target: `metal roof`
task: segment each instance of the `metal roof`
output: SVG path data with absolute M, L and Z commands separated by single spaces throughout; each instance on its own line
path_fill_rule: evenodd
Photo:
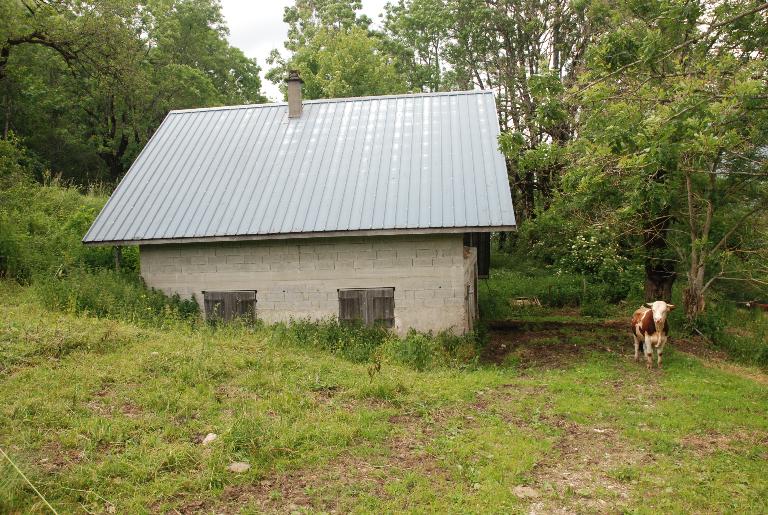
M 133 164 L 83 239 L 87 243 L 124 243 L 280 237 L 322 236 L 353 231 L 420 232 L 508 229 L 515 224 L 505 163 L 496 145 L 499 129 L 494 99 L 491 92 L 473 91 L 305 101 L 301 118 L 288 119 L 286 103 L 171 111 Z

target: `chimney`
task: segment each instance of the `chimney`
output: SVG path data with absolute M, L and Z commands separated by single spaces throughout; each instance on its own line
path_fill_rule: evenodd
M 298 70 L 290 70 L 288 75 L 287 82 L 288 114 L 288 118 L 300 118 L 302 111 L 302 87 L 303 81 L 301 78 Z

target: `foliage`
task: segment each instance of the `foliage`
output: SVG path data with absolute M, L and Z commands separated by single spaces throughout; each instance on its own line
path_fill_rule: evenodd
M 768 119 L 765 114 L 765 56 L 745 50 L 752 45 L 739 34 L 747 25 L 756 35 L 765 31 L 764 16 L 744 16 L 740 24 L 728 22 L 735 12 L 748 12 L 749 3 L 740 3 L 738 9 L 707 11 L 703 5 L 693 4 L 684 9 L 677 2 L 655 2 L 647 12 L 628 14 L 624 27 L 589 50 L 589 70 L 582 78 L 579 100 L 581 104 L 579 140 L 573 142 L 575 164 L 563 177 L 564 184 L 576 188 L 573 196 L 589 197 L 597 209 L 583 215 L 595 217 L 605 213 L 626 235 L 634 235 L 636 246 L 642 249 L 648 281 L 660 274 L 674 280 L 676 272 L 686 273 L 687 284 L 683 300 L 689 318 L 694 319 L 705 306 L 704 295 L 718 276 L 751 279 L 747 257 L 759 253 L 745 224 L 768 201 L 763 149 L 768 142 Z M 614 193 L 603 195 L 605 184 L 613 185 Z M 621 80 L 602 80 L 611 75 L 621 76 Z M 703 29 L 720 23 L 720 30 Z
M 435 336 L 411 330 L 404 338 L 393 338 L 388 340 L 382 349 L 381 355 L 385 360 L 407 366 L 419 371 L 423 371 L 446 366 L 465 367 L 477 363 L 482 339 L 478 332 L 460 336 L 446 332 L 442 332 Z
M 320 28 L 309 42 L 294 53 L 289 61 L 282 61 L 276 56 L 272 62 L 278 65 L 269 71 L 268 78 L 281 84 L 289 69 L 298 69 L 304 82 L 302 95 L 309 99 L 391 94 L 404 92 L 407 88 L 398 73 L 394 61 L 381 49 L 377 40 L 369 35 L 366 30 L 357 26 L 346 29 Z
M 399 71 L 405 76 L 409 91 L 439 91 L 452 88 L 453 84 L 445 69 L 444 54 L 453 20 L 446 11 L 444 2 L 437 0 L 414 0 L 406 2 L 402 0 L 397 3 L 390 3 L 385 6 L 384 23 L 384 34 L 379 37 L 389 52 L 397 58 Z
M 21 181 L 7 189 L 0 189 L 0 253 L 7 261 L 7 275 L 22 281 L 29 281 L 35 276 L 53 277 L 62 275 L 81 267 L 90 268 L 111 267 L 113 262 L 112 249 L 105 247 L 85 247 L 80 241 L 106 199 L 102 196 L 83 195 L 73 188 L 64 187 L 53 183 L 45 187 L 28 181 Z M 126 265 L 130 268 L 137 266 L 137 248 L 124 251 Z
M 315 322 L 310 320 L 294 320 L 287 324 L 276 324 L 275 329 L 275 337 L 288 341 L 297 346 L 316 348 L 333 353 L 351 361 L 358 363 L 367 362 L 371 360 L 377 348 L 390 337 L 390 332 L 380 327 L 368 327 L 358 324 L 344 324 L 335 319 L 327 319 Z
M 42 277 L 35 281 L 33 287 L 42 304 L 52 309 L 122 320 L 138 324 L 161 326 L 178 322 L 194 323 L 200 319 L 199 307 L 195 299 L 181 299 L 177 294 L 169 297 L 156 290 L 148 290 L 137 276 L 131 272 L 122 274 L 109 270 L 86 271 L 78 269 L 71 272 L 62 277 Z
M 369 30 L 370 19 L 355 12 L 361 8 L 360 1 L 328 1 L 312 2 L 298 0 L 294 6 L 285 10 L 284 21 L 289 25 L 288 38 L 284 45 L 292 54 L 286 59 L 274 49 L 268 62 L 273 65 L 266 77 L 273 82 L 282 85 L 289 70 L 297 69 L 304 81 L 303 94 L 308 99 L 376 95 L 406 92 L 406 85 L 398 71 L 396 58 L 386 49 L 382 40 Z
M 298 347 L 317 348 L 334 354 L 356 363 L 372 363 L 380 367 L 384 363 L 394 363 L 407 366 L 421 371 L 442 367 L 463 367 L 476 362 L 482 339 L 478 332 L 460 336 L 445 332 L 437 335 L 410 330 L 404 338 L 400 338 L 382 327 L 368 327 L 358 324 L 346 324 L 332 318 L 318 321 L 306 320 L 293 320 L 287 324 L 277 324 L 270 328 L 272 337 L 286 341 Z
M 75 189 L 53 184 L 42 186 L 29 181 L 21 181 L 7 189 L 0 189 L 0 256 L 4 257 L 5 275 L 23 283 L 30 283 L 43 304 L 54 309 L 155 325 L 161 325 L 179 320 L 194 321 L 200 316 L 195 301 L 180 300 L 177 295 L 169 299 L 163 293 L 146 289 L 138 276 L 138 249 L 132 246 L 122 250 L 122 273 L 115 272 L 113 251 L 108 247 L 87 247 L 80 242 L 105 200 L 103 195 L 83 195 Z
M 170 109 L 263 101 L 258 65 L 226 41 L 228 30 L 222 17 L 220 4 L 213 0 L 116 0 L 77 2 L 66 0 L 41 2 L 6 2 L 0 32 L 0 94 L 3 104 L 0 114 L 5 134 L 10 128 L 23 138 L 30 149 L 64 178 L 85 186 L 94 181 L 117 182 Z
M 12 132 L 7 139 L 0 140 L 0 190 L 8 189 L 17 184 L 27 184 L 32 178 L 32 170 L 31 160 L 26 148 L 22 146 L 18 138 Z
M 753 311 L 737 308 L 732 303 L 721 301 L 716 303 L 695 321 L 695 328 L 707 337 L 715 346 L 724 350 L 734 359 L 742 362 L 755 364 L 764 367 L 768 367 L 768 316 L 758 311 Z

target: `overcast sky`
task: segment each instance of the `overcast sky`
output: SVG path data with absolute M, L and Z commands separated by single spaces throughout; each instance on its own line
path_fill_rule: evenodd
M 285 55 L 283 44 L 287 34 L 287 26 L 282 20 L 284 7 L 293 4 L 293 0 L 221 0 L 224 15 L 230 30 L 230 41 L 232 45 L 238 47 L 249 57 L 255 57 L 262 70 L 262 77 L 263 91 L 270 100 L 283 100 L 277 86 L 264 78 L 264 73 L 268 68 L 266 59 L 273 48 L 278 48 Z M 362 0 L 363 12 L 373 20 L 375 25 L 379 24 L 380 20 L 379 16 L 388 0 Z

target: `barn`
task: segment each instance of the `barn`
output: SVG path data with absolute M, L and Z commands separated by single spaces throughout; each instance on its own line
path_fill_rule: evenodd
M 471 329 L 477 314 L 477 277 L 487 273 L 490 232 L 513 230 L 515 223 L 505 162 L 497 147 L 498 126 L 494 96 L 488 91 L 474 91 L 301 101 L 301 79 L 294 73 L 288 79 L 288 102 L 171 111 L 131 167 L 83 239 L 85 245 L 139 245 L 141 274 L 148 286 L 198 300 L 207 318 L 227 319 L 245 314 L 268 322 L 335 317 L 391 327 L 401 334 L 409 329 L 462 332 Z

